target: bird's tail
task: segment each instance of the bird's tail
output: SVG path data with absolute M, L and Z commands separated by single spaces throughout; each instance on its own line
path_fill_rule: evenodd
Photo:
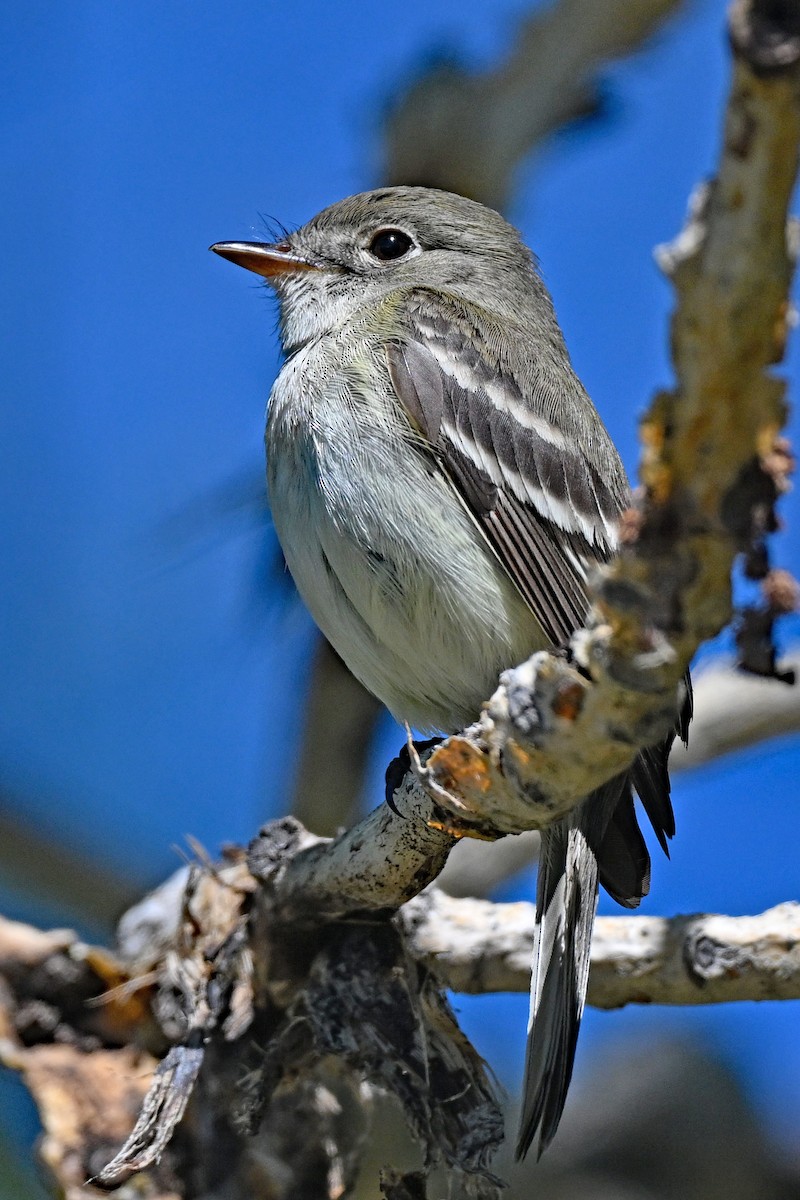
M 650 858 L 635 815 L 632 782 L 639 786 L 637 762 L 635 771 L 618 776 L 590 795 L 569 817 L 542 832 L 538 876 L 530 1012 L 522 1109 L 517 1155 L 522 1158 L 535 1140 L 539 1157 L 552 1140 L 561 1118 L 573 1070 L 577 1040 L 587 990 L 592 934 L 600 882 L 622 906 L 635 908 L 650 886 Z M 669 746 L 653 749 L 654 761 L 664 758 L 664 772 L 653 770 L 660 786 L 667 789 L 660 797 L 664 811 L 659 817 L 672 816 L 665 762 Z
M 588 978 L 591 938 L 598 896 L 598 863 L 580 823 L 581 812 L 543 831 L 539 859 L 533 971 L 524 1088 L 517 1156 L 522 1157 L 536 1139 L 539 1156 L 554 1137 L 560 1120 L 572 1074 L 578 1032 L 584 1006 Z
M 536 903 L 536 920 L 525 1075 L 517 1157 L 522 1157 L 535 1141 L 539 1157 L 553 1139 L 562 1114 L 572 1074 L 578 1033 L 587 991 L 592 932 L 600 883 L 619 904 L 635 909 L 650 887 L 650 857 L 635 814 L 634 787 L 664 851 L 675 830 L 667 765 L 673 738 L 677 733 L 685 743 L 692 712 L 692 684 L 687 673 L 682 690 L 680 712 L 674 733 L 659 745 L 642 750 L 629 772 L 620 775 L 590 795 L 568 818 L 542 831 Z

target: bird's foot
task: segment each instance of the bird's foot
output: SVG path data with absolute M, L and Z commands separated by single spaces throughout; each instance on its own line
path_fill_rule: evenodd
M 385 798 L 388 805 L 397 815 L 402 816 L 394 801 L 394 795 L 402 783 L 407 773 L 412 770 L 411 747 L 413 747 L 417 761 L 429 750 L 440 744 L 444 740 L 441 736 L 424 740 L 406 742 L 396 757 L 388 764 L 385 775 Z

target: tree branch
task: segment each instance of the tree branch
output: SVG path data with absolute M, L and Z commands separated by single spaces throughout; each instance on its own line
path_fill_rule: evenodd
M 457 839 L 440 826 L 444 819 L 412 775 L 407 776 L 394 796 L 398 811 L 392 811 L 387 804 L 381 805 L 351 829 L 332 840 L 313 838 L 293 818 L 271 823 L 251 845 L 248 865 L 257 879 L 269 885 L 277 911 L 283 919 L 329 920 L 359 910 L 395 909 L 420 892 L 438 873 Z
M 499 1117 L 477 1057 L 460 1036 L 439 987 L 468 992 L 528 991 L 534 906 L 454 899 L 432 889 L 406 906 L 394 921 L 376 919 L 333 926 L 327 939 L 274 923 L 269 902 L 239 861 L 223 867 L 194 869 L 183 898 L 168 884 L 128 917 L 127 944 L 141 956 L 143 941 L 137 922 L 149 929 L 158 952 L 149 960 L 128 961 L 82 943 L 68 930 L 45 932 L 0 919 L 0 1057 L 5 1065 L 21 1072 L 39 1107 L 46 1132 L 43 1155 L 53 1174 L 74 1200 L 96 1194 L 87 1177 L 115 1187 L 137 1171 L 137 1194 L 150 1200 L 174 1200 L 184 1193 L 180 1162 L 189 1161 L 208 1195 L 244 1200 L 271 1193 L 271 1172 L 293 1179 L 298 1197 L 335 1196 L 357 1168 L 365 1133 L 362 1071 L 400 1097 L 421 1141 L 444 1142 L 459 1168 L 468 1170 L 477 1196 L 497 1195 L 484 1161 L 500 1135 Z M 740 1000 L 800 998 L 800 904 L 786 903 L 757 916 L 610 917 L 598 919 L 593 947 L 588 1003 L 607 1009 L 631 1003 L 704 1004 Z M 162 1154 L 171 1136 L 179 1138 L 176 1151 Z M 250 907 L 247 940 L 242 919 Z M 164 1031 L 173 1045 L 164 1056 Z
M 670 774 L 698 767 L 740 750 L 746 749 L 788 734 L 800 732 L 800 687 L 776 684 L 773 679 L 757 676 L 736 668 L 732 661 L 716 659 L 693 673 L 694 711 L 689 744 L 674 743 L 670 759 Z M 491 845 L 463 838 L 437 878 L 437 886 L 452 896 L 487 897 L 498 884 L 520 870 L 532 868 L 538 856 L 539 836 L 533 831 L 511 838 L 504 838 Z M 782 669 L 800 676 L 800 653 L 793 647 L 782 661 Z
M 757 916 L 692 915 L 669 918 L 639 916 L 598 917 L 593 935 L 588 1004 L 608 1010 L 630 1004 L 696 1005 L 748 1000 L 800 999 L 800 904 L 788 901 Z M 404 913 L 411 951 L 430 967 L 443 986 L 465 993 L 529 992 L 535 907 L 530 903 L 494 904 L 484 900 L 454 899 L 434 889 L 407 906 Z

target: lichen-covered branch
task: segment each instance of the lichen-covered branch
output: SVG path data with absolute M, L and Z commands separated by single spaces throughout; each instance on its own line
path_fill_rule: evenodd
M 630 1004 L 696 1005 L 748 1000 L 800 999 L 800 903 L 786 902 L 756 916 L 691 915 L 668 918 L 639 916 L 598 917 L 593 937 L 588 1004 L 608 1010 Z M 442 984 L 459 992 L 529 991 L 535 908 L 530 903 L 496 904 L 483 900 L 455 899 L 433 890 L 417 900 L 404 911 L 412 952 L 426 962 Z
M 674 743 L 670 759 L 670 775 L 697 767 L 725 756 L 800 731 L 800 687 L 777 684 L 774 679 L 762 677 L 737 669 L 732 660 L 720 659 L 706 663 L 693 673 L 694 713 L 688 747 L 679 742 Z M 532 868 L 538 855 L 539 839 L 535 831 L 488 844 L 464 838 L 437 877 L 437 885 L 451 896 L 487 897 L 500 882 L 519 871 Z M 794 645 L 783 658 L 781 667 L 786 672 L 800 677 L 800 654 Z
M 335 839 L 320 839 L 308 834 L 293 817 L 269 825 L 267 838 L 257 838 L 250 847 L 249 863 L 254 875 L 271 889 L 276 906 L 284 918 L 307 914 L 315 921 L 334 918 L 357 911 L 395 909 L 420 892 L 440 871 L 456 839 L 441 826 L 443 817 L 410 773 L 395 794 L 396 811 L 384 804 Z

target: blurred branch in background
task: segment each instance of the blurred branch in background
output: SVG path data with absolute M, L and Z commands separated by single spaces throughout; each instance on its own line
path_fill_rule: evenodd
M 636 51 L 666 20 L 685 5 L 679 0 L 607 0 L 599 4 L 588 4 L 583 0 L 562 0 L 524 19 L 506 61 L 481 74 L 473 74 L 451 63 L 439 66 L 418 80 L 408 93 L 396 102 L 386 125 L 385 183 L 418 184 L 458 192 L 500 210 L 508 206 L 513 190 L 515 173 L 524 158 L 551 133 L 572 120 L 595 113 L 600 105 L 596 76 L 604 64 Z
M 363 794 L 369 749 L 384 707 L 350 672 L 326 640 L 320 636 L 314 657 L 305 716 L 305 725 L 291 811 L 310 830 L 324 836 L 331 836 L 353 821 Z
M 777 1147 L 763 1117 L 742 1091 L 740 1084 L 706 1047 L 661 1037 L 610 1048 L 593 1063 L 585 1080 L 576 1089 L 575 1103 L 565 1119 L 551 1154 L 535 1167 L 526 1162 L 510 1169 L 510 1194 L 522 1200 L 535 1196 L 539 1200 L 795 1200 L 800 1194 L 799 1166 Z
M 118 918 L 141 892 L 141 881 L 127 878 L 115 873 L 106 861 L 99 863 L 72 845 L 64 845 L 50 829 L 33 827 L 22 815 L 32 809 L 21 798 L 3 794 L 0 798 L 0 869 L 4 888 L 39 907 L 43 906 L 91 929 L 96 936 L 108 935 L 112 932 Z
M 670 761 L 671 772 L 690 769 L 722 757 L 784 735 L 800 732 L 800 687 L 787 685 L 738 670 L 729 662 L 719 660 L 703 664 L 694 677 L 695 713 L 688 748 L 679 743 L 674 746 Z M 785 670 L 800 672 L 800 654 L 795 646 L 781 664 Z

